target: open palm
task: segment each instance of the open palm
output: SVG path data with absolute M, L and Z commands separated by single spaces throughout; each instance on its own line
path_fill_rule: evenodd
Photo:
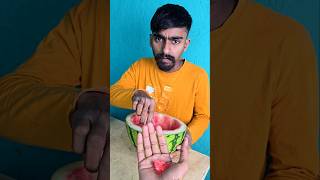
M 188 139 L 185 139 L 181 149 L 181 157 L 179 163 L 173 163 L 171 167 L 160 176 L 157 175 L 154 169 L 154 161 L 161 161 L 165 163 L 170 163 L 171 165 L 171 160 L 170 155 L 168 151 L 166 141 L 163 135 L 161 127 L 157 125 L 156 130 L 151 122 L 147 126 L 143 126 L 142 130 L 142 134 L 139 132 L 137 140 L 137 145 L 138 167 L 140 180 L 144 180 L 146 179 L 150 180 L 167 179 L 180 179 L 184 176 L 188 169 L 187 159 L 188 155 Z

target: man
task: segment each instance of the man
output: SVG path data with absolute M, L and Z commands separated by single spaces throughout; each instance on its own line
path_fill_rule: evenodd
M 89 171 L 98 172 L 99 179 L 109 179 L 109 162 L 108 110 L 109 104 L 107 92 L 109 79 L 109 42 L 108 37 L 109 27 L 109 4 L 104 0 L 84 0 L 80 5 L 71 10 L 60 23 L 42 42 L 33 56 L 14 72 L 0 79 L 0 136 L 23 143 L 57 149 L 70 151 L 72 146 L 75 152 L 84 154 L 85 165 Z
M 190 143 L 198 140 L 204 132 L 208 126 L 209 120 L 209 84 L 206 72 L 198 66 L 192 64 L 181 57 L 188 47 L 190 42 L 188 35 L 191 27 L 192 19 L 188 12 L 182 7 L 178 5 L 168 4 L 158 8 L 151 20 L 151 27 L 150 44 L 153 50 L 154 58 L 143 58 L 133 64 L 122 76 L 118 82 L 111 86 L 110 93 L 110 101 L 112 105 L 124 108 L 131 108 L 135 110 L 138 115 L 141 115 L 141 123 L 151 122 L 155 111 L 168 114 L 181 120 L 188 125 L 189 134 L 187 134 Z
M 244 179 L 249 180 L 266 179 L 270 180 L 299 179 L 316 179 L 319 170 L 318 159 L 318 97 L 316 63 L 315 53 L 309 36 L 302 26 L 290 19 L 275 13 L 259 5 L 248 0 L 213 0 L 211 10 L 212 27 L 211 52 L 213 88 L 212 110 L 213 116 L 211 143 L 213 179 Z

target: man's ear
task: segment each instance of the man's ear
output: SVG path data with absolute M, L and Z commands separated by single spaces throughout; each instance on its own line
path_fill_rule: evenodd
M 190 39 L 187 39 L 185 44 L 184 47 L 184 53 L 186 51 L 191 41 Z

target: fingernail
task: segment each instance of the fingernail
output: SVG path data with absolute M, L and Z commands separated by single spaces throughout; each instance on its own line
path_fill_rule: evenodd
M 161 126 L 157 125 L 156 129 L 161 133 L 162 133 L 162 129 Z
M 141 138 L 142 136 L 143 135 L 139 132 L 137 136 L 139 137 L 137 138 Z

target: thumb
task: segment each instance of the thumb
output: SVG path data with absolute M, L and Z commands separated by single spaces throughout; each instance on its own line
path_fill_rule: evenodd
M 188 143 L 189 139 L 187 138 L 185 138 L 182 145 L 181 149 L 181 153 L 179 162 L 181 163 L 188 160 L 189 152 L 189 141 Z

